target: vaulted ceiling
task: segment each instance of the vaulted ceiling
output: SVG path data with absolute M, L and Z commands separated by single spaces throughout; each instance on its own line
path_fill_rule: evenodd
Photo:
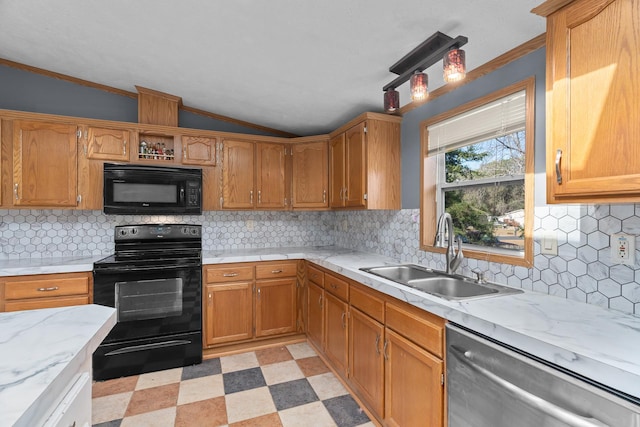
M 387 69 L 437 30 L 453 37 L 464 35 L 470 40 L 466 46 L 468 69 L 473 69 L 545 32 L 544 19 L 529 12 L 542 0 L 447 0 L 402 0 L 393 2 L 386 0 L 232 0 L 135 0 L 55 0 L 0 0 L 0 58 L 6 59 L 133 92 L 138 85 L 182 97 L 184 105 L 300 135 L 308 135 L 328 132 L 364 111 L 382 111 L 382 87 L 397 77 Z M 428 69 L 431 90 L 442 85 L 442 65 L 440 61 Z M 399 88 L 401 106 L 409 102 L 407 82 Z

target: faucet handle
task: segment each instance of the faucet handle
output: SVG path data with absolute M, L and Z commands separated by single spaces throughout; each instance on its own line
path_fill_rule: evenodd
M 476 275 L 476 281 L 479 285 L 480 284 L 486 283 L 486 280 L 484 278 L 484 273 L 483 271 L 478 269 L 475 269 L 471 271 Z

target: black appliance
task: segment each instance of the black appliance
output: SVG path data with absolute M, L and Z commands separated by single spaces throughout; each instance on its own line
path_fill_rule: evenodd
M 182 214 L 201 214 L 202 186 L 202 170 L 193 168 L 183 168 L 125 164 L 118 164 L 104 163 L 104 214 L 165 214 L 169 215 Z
M 115 226 L 115 254 L 94 263 L 94 303 L 116 308 L 118 322 L 93 354 L 93 376 L 96 381 L 201 363 L 202 359 L 202 325 L 201 288 L 202 284 L 201 225 L 171 224 L 144 224 L 144 225 Z

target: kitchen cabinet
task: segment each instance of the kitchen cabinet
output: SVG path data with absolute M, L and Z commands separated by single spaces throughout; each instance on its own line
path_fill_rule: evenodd
M 0 278 L 0 311 L 14 311 L 71 306 L 91 303 L 92 283 L 92 273 L 62 273 L 57 274 L 11 276 Z
M 306 330 L 308 339 L 318 348 L 322 350 L 324 343 L 324 273 L 320 270 L 307 263 L 307 277 L 308 281 L 307 292 L 307 326 Z
M 329 179 L 328 164 L 328 141 L 319 141 L 317 142 L 295 143 L 292 147 L 292 156 L 293 160 L 292 169 L 293 178 L 292 183 L 292 205 L 294 209 L 320 209 L 328 207 L 328 183 Z
M 212 166 L 217 166 L 217 151 L 218 139 L 213 137 L 187 136 L 182 136 L 182 164 L 189 165 Z
M 372 113 L 366 113 L 330 134 L 329 151 L 329 203 L 331 208 L 399 209 L 400 209 L 400 128 L 401 118 Z
M 444 342 L 444 320 L 440 318 L 400 302 L 394 303 L 386 302 L 386 315 L 384 349 L 385 367 L 385 384 L 384 419 L 386 424 L 392 426 L 442 426 L 444 417 L 444 364 L 443 360 Z
M 213 265 L 204 265 L 203 270 L 204 293 L 205 297 L 203 302 L 204 346 L 208 347 L 249 341 L 264 338 L 295 333 L 297 325 L 297 261 L 248 263 Z
M 132 140 L 130 131 L 126 129 L 114 129 L 91 126 L 84 126 L 80 129 L 83 136 L 82 150 L 86 158 L 93 160 L 103 160 L 125 162 L 129 161 L 130 154 L 129 149 Z
M 348 334 L 349 320 L 348 289 L 349 285 L 346 281 L 331 274 L 325 272 L 325 276 L 324 323 L 325 334 L 324 347 L 324 351 L 326 355 L 333 364 L 337 372 L 341 374 L 346 379 L 348 375 Z
M 261 142 L 256 144 L 256 180 L 257 198 L 255 206 L 256 209 L 284 209 L 288 207 L 290 197 L 287 195 L 285 155 L 285 144 L 265 143 Z
M 215 267 L 205 266 L 203 275 L 205 283 L 205 306 L 203 310 L 204 316 L 204 345 L 208 346 L 251 339 L 253 335 L 253 301 L 254 269 L 253 265 L 236 264 L 238 265 L 229 264 Z
M 13 192 L 12 205 L 18 207 L 74 207 L 78 204 L 77 181 L 77 126 L 68 124 L 26 120 L 14 120 L 13 125 Z
M 547 17 L 546 47 L 547 63 L 546 83 L 547 89 L 546 121 L 547 125 L 547 200 L 551 203 L 580 202 L 640 202 L 640 148 L 637 143 L 640 138 L 640 30 L 637 19 L 637 12 L 640 8 L 640 0 L 578 0 L 571 2 L 547 1 L 532 11 Z

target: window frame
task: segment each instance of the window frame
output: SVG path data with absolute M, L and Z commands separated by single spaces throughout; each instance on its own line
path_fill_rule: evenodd
M 534 190 L 535 106 L 535 76 L 526 79 L 445 112 L 424 120 L 420 124 L 421 152 L 421 160 L 420 180 L 421 184 L 420 205 L 420 249 L 429 252 L 444 253 L 446 249 L 434 247 L 438 215 L 436 200 L 440 199 L 437 188 L 438 155 L 428 156 L 428 127 L 442 121 L 482 106 L 488 103 L 523 90 L 525 91 L 525 172 L 524 176 L 525 196 L 524 255 L 508 255 L 491 251 L 464 248 L 465 257 L 526 267 L 533 268 L 533 232 L 535 195 Z

